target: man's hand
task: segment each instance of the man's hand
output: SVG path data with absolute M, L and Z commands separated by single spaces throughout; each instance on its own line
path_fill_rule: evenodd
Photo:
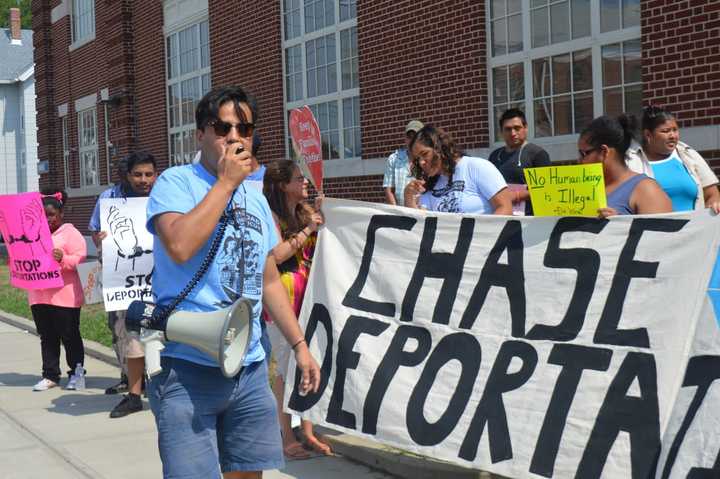
M 604 207 L 606 208 L 599 208 L 598 211 L 598 217 L 601 218 L 607 218 L 612 216 L 616 216 L 619 214 L 617 210 L 613 208 L 609 207 Z
M 241 142 L 235 142 L 226 146 L 224 156 L 218 161 L 217 170 L 218 181 L 226 184 L 231 190 L 235 190 L 244 180 L 248 176 L 252 173 L 252 156 L 250 151 L 246 151 Z
M 134 226 L 131 218 L 123 216 L 119 209 L 114 205 L 110 207 L 108 214 L 108 222 L 111 233 L 118 250 L 118 254 L 126 258 L 132 256 L 136 251 L 138 247 L 138 239 L 134 230 Z
M 52 255 L 56 262 L 57 260 L 58 264 L 62 260 L 63 256 L 64 255 L 62 250 L 58 248 L 54 248 L 52 251 Z
M 301 372 L 301 381 L 299 385 L 299 394 L 303 396 L 307 395 L 309 392 L 316 393 L 319 387 L 320 381 L 320 369 L 318 364 L 310 353 L 306 343 L 304 341 L 295 347 L 295 357 L 297 365 Z

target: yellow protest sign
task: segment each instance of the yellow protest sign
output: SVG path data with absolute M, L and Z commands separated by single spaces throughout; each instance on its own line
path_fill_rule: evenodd
M 601 162 L 596 164 L 556 166 L 523 169 L 531 199 L 534 215 L 539 216 L 598 216 L 598 208 L 604 208 L 607 204 L 603 172 Z

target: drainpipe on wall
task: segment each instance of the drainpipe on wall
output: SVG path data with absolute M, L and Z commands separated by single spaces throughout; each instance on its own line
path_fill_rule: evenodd
M 107 184 L 111 184 L 111 171 L 110 150 L 112 146 L 109 137 L 109 129 L 108 106 L 110 100 L 108 88 L 105 88 L 100 91 L 100 101 L 103 105 L 104 127 L 105 149 L 107 176 Z

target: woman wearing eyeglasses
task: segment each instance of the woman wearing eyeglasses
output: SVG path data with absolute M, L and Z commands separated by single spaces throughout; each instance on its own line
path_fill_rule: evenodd
M 409 182 L 405 189 L 405 206 L 443 212 L 481 214 L 512 215 L 512 196 L 502 175 L 495 166 L 485 159 L 466 156 L 458 149 L 450 135 L 442 129 L 427 124 L 416 135 L 409 146 L 411 170 L 416 179 Z
M 680 141 L 680 136 L 676 118 L 669 112 L 660 108 L 651 106 L 644 109 L 642 120 L 642 145 L 633 145 L 626 154 L 627 164 L 632 170 L 654 178 L 671 199 L 674 211 L 687 211 L 706 208 L 711 208 L 716 212 L 720 212 L 720 190 L 718 190 L 718 179 L 703 157 L 691 147 Z
M 282 282 L 286 289 L 295 315 L 299 316 L 307 284 L 319 227 L 323 222 L 323 217 L 319 210 L 319 200 L 314 208 L 306 203 L 308 196 L 308 182 L 294 162 L 289 160 L 270 162 L 265 171 L 263 192 L 267 199 L 275 221 L 278 235 L 282 241 L 274 247 L 271 253 L 277 263 Z M 292 347 L 286 342 L 276 326 L 272 323 L 267 327 L 276 363 L 275 378 L 273 388 L 277 401 L 283 441 L 283 449 L 286 460 L 306 459 L 312 456 L 295 438 L 291 425 L 291 416 L 282 412 L 283 392 L 288 370 L 288 362 Z M 313 451 L 327 455 L 332 453 L 330 446 L 314 435 L 312 423 L 303 419 L 301 425 L 305 443 Z
M 582 132 L 578 141 L 579 160 L 580 164 L 602 163 L 607 197 L 607 207 L 598 211 L 600 217 L 619 215 L 666 213 L 672 211 L 672 205 L 668 197 L 655 181 L 644 174 L 636 173 L 629 169 L 624 159 L 633 138 L 634 125 L 631 119 L 623 115 L 616 119 L 606 116 L 596 118 Z

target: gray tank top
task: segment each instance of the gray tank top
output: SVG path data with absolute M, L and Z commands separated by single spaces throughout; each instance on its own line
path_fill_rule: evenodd
M 631 196 L 638 183 L 649 177 L 644 174 L 638 174 L 625 181 L 620 185 L 611 193 L 607 195 L 607 201 L 608 207 L 614 208 L 618 213 L 620 215 L 632 215 L 636 213 L 631 208 L 629 202 Z

